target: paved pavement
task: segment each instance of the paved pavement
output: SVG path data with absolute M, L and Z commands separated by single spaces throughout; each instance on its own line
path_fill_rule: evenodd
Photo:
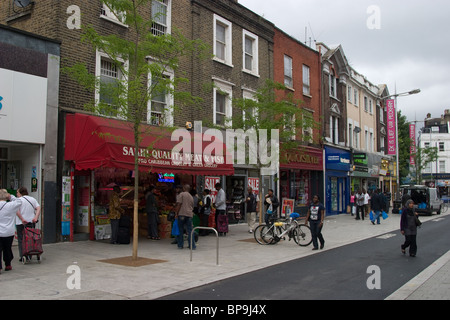
M 0 274 L 0 300 L 19 299 L 74 300 L 136 300 L 155 299 L 177 292 L 217 281 L 317 253 L 311 246 L 304 248 L 297 245 L 292 241 L 282 241 L 276 245 L 264 246 L 258 245 L 247 231 L 246 224 L 230 226 L 230 233 L 225 237 L 219 237 L 219 265 L 216 264 L 216 237 L 211 235 L 200 239 L 190 261 L 190 249 L 179 250 L 169 239 L 157 241 L 140 238 L 138 255 L 140 266 L 129 266 L 131 253 L 132 245 L 111 245 L 107 242 L 97 241 L 85 241 L 69 243 L 44 244 L 44 253 L 41 258 L 42 263 L 37 264 L 35 259 L 31 264 L 21 265 L 16 257 L 13 262 L 13 270 Z M 398 230 L 400 217 L 397 213 L 391 215 L 379 225 L 372 225 L 368 219 L 364 221 L 356 221 L 349 215 L 326 217 L 323 233 L 326 241 L 324 251 L 372 237 L 381 236 Z M 450 251 L 387 299 L 393 300 L 403 300 L 450 299 Z M 441 219 L 450 215 L 449 212 L 440 216 L 421 217 L 422 222 Z M 117 258 L 120 264 L 110 263 Z M 399 244 L 403 243 L 403 238 L 398 237 Z M 17 246 L 12 249 L 17 256 Z

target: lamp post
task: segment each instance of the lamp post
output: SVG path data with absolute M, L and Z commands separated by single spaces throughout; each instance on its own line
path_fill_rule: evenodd
M 400 183 L 399 170 L 399 154 L 398 133 L 398 123 L 397 102 L 397 98 L 400 97 L 418 94 L 422 91 L 420 89 L 416 89 L 408 92 L 398 93 L 391 95 L 380 98 L 383 100 L 386 100 L 392 98 L 394 98 L 394 102 L 395 106 L 394 105 L 395 115 L 395 125 L 396 145 L 396 176 L 397 190 L 396 194 L 398 195 Z

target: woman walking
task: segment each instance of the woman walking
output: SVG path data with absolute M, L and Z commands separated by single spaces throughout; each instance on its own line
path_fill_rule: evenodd
M 17 199 L 13 196 L 9 194 L 6 190 L 2 189 L 0 191 L 0 273 L 2 268 L 2 264 L 1 260 L 3 254 L 3 260 L 5 263 L 5 271 L 12 270 L 11 262 L 13 258 L 12 245 L 14 237 L 15 231 L 15 221 L 16 215 L 22 203 Z
M 406 248 L 410 247 L 409 248 L 409 254 L 411 257 L 415 257 L 417 252 L 417 244 L 416 240 L 417 234 L 417 228 L 418 224 L 417 220 L 417 214 L 414 209 L 414 202 L 411 200 L 407 200 L 405 207 L 402 211 L 400 226 L 401 233 L 405 236 L 405 243 L 401 246 L 401 250 L 404 255 L 406 252 Z
M 313 248 L 312 250 L 318 250 L 319 248 L 318 243 L 318 239 L 320 243 L 320 249 L 323 249 L 325 241 L 322 232 L 323 224 L 325 216 L 325 207 L 320 203 L 320 199 L 318 195 L 314 195 L 313 200 L 308 210 L 305 223 L 310 225 L 311 232 L 312 236 Z

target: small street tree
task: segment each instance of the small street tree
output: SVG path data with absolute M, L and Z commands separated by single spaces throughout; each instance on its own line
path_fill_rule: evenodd
M 143 136 L 150 133 L 143 124 L 155 124 L 170 129 L 173 125 L 174 106 L 170 106 L 170 110 L 157 110 L 161 112 L 153 114 L 148 114 L 148 106 L 151 101 L 159 101 L 165 95 L 172 95 L 177 105 L 193 103 L 196 99 L 188 93 L 177 90 L 179 84 L 188 80 L 175 76 L 180 65 L 180 60 L 186 56 L 206 54 L 205 45 L 198 41 L 192 41 L 183 36 L 181 32 L 173 29 L 170 35 L 152 32 L 153 23 L 163 18 L 164 13 L 153 13 L 152 18 L 143 15 L 144 11 L 148 13 L 150 8 L 158 10 L 159 0 L 103 0 L 102 2 L 116 18 L 128 27 L 128 35 L 122 36 L 117 34 L 101 35 L 91 26 L 83 26 L 83 41 L 92 45 L 93 50 L 97 50 L 106 56 L 111 65 L 109 67 L 111 71 L 120 74 L 120 79 L 108 80 L 97 77 L 88 71 L 87 67 L 83 64 L 76 64 L 65 69 L 70 76 L 91 92 L 97 92 L 100 99 L 89 103 L 86 108 L 96 114 L 126 120 L 134 134 L 134 141 L 130 142 L 138 151 Z M 138 211 L 139 165 L 138 152 L 134 152 L 134 171 L 135 177 L 133 222 L 133 261 L 138 259 Z

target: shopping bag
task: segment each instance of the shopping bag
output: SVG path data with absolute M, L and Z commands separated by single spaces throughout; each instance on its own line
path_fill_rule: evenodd
M 387 213 L 384 211 L 382 212 L 382 216 L 384 220 L 388 218 L 389 217 Z
M 174 236 L 178 236 L 180 234 L 179 231 L 178 223 L 178 219 L 175 219 L 173 223 L 171 234 Z
M 374 218 L 373 211 L 370 211 L 369 217 L 371 221 L 374 221 Z

